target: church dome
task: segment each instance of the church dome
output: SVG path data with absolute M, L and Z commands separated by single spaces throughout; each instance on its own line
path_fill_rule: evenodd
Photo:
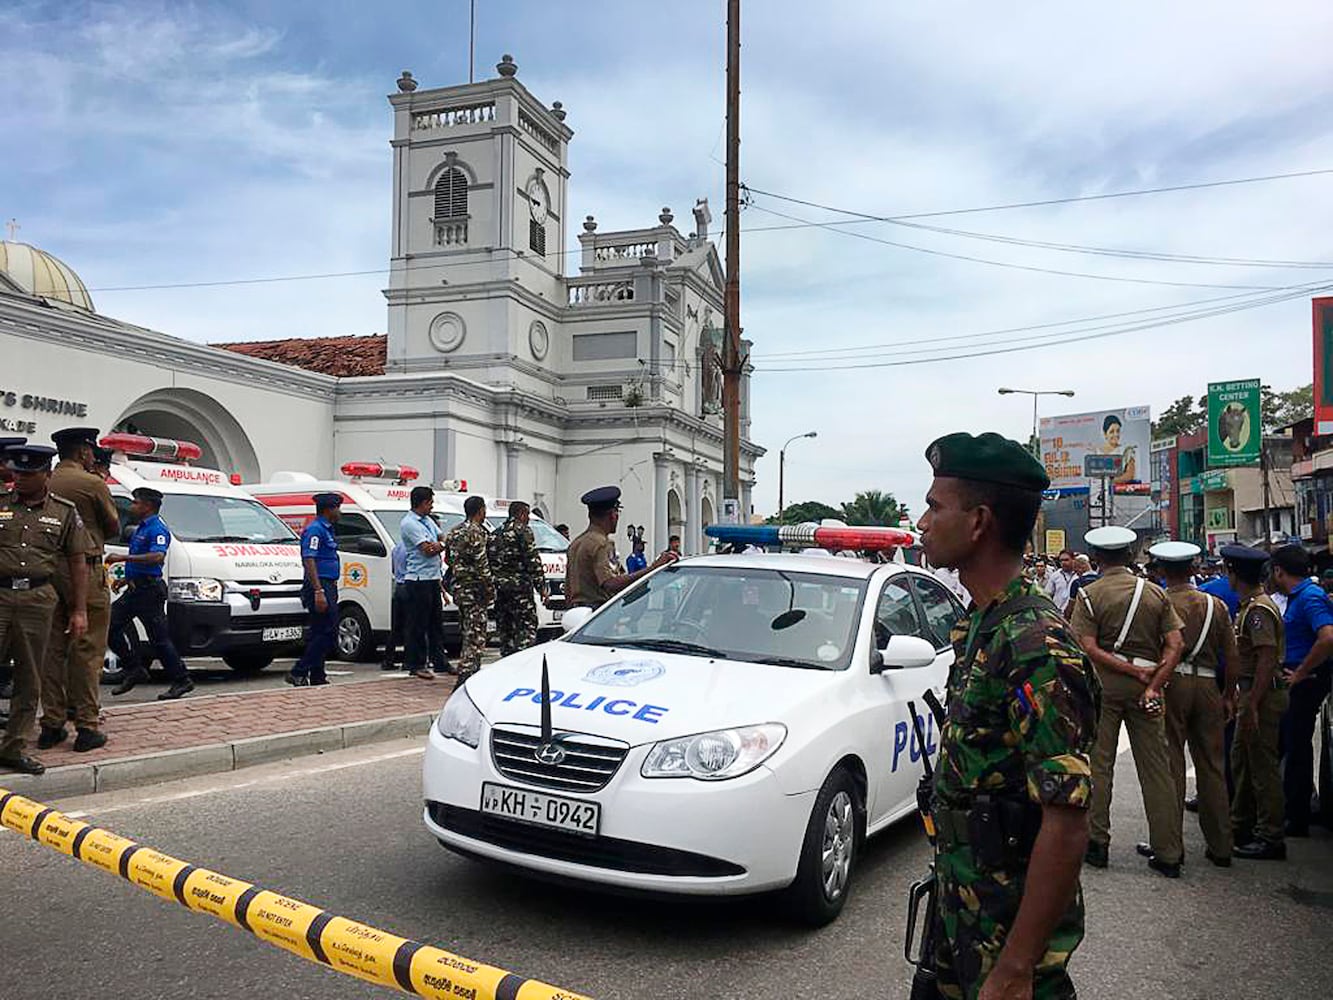
M 86 287 L 74 270 L 57 258 L 39 249 L 20 242 L 0 241 L 0 273 L 21 290 L 36 296 L 62 301 L 90 311 L 95 311 L 91 298 Z

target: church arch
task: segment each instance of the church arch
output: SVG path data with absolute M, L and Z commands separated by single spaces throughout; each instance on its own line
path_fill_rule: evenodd
M 213 397 L 197 390 L 185 388 L 162 388 L 145 394 L 127 407 L 116 421 L 115 429 L 131 431 L 155 437 L 192 441 L 200 446 L 203 452 L 198 464 L 228 473 L 238 473 L 246 483 L 260 480 L 261 470 L 254 447 L 245 431 L 227 409 Z

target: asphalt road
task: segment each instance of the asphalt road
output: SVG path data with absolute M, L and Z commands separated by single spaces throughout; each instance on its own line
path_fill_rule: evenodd
M 627 900 L 547 885 L 455 857 L 436 845 L 420 824 L 419 743 L 402 741 L 227 774 L 69 801 L 61 806 L 159 850 L 302 899 L 391 931 L 601 998 L 787 997 L 879 1000 L 907 997 L 909 972 L 901 957 L 904 891 L 925 866 L 926 847 L 913 822 L 901 824 L 870 844 L 849 906 L 836 924 L 814 933 L 787 925 L 766 898 L 729 903 Z M 1187 877 L 1170 882 L 1148 872 L 1131 845 L 1144 828 L 1131 761 L 1124 755 L 1117 778 L 1111 870 L 1085 873 L 1089 935 L 1071 965 L 1082 998 L 1322 998 L 1332 995 L 1333 837 L 1320 829 L 1314 839 L 1290 842 L 1292 861 L 1217 869 L 1204 863 L 1197 825 L 1187 816 Z M 52 996 L 167 998 L 303 997 L 366 998 L 385 992 L 309 964 L 225 925 L 170 904 L 9 832 L 0 832 L 0 895 L 8 904 L 0 929 L 0 994 L 11 1000 L 37 1000 Z

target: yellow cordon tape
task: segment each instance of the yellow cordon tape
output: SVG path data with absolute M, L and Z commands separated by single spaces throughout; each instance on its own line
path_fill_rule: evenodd
M 157 896 L 227 922 L 296 955 L 366 981 L 435 1000 L 586 1000 L 590 998 L 483 964 L 331 914 L 320 908 L 179 860 L 0 788 L 0 825 L 108 873 L 117 875 Z

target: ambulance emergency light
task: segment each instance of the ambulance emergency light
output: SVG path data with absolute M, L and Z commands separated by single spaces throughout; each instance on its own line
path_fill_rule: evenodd
M 193 442 L 173 440 L 123 432 L 113 432 L 101 438 L 99 444 L 104 448 L 127 455 L 184 462 L 196 461 L 202 457 L 202 448 Z
M 341 466 L 340 470 L 343 475 L 353 479 L 365 478 L 393 480 L 400 483 L 405 483 L 419 478 L 420 473 L 416 468 L 405 465 L 395 466 L 369 462 L 347 462 Z
M 885 551 L 913 545 L 918 540 L 912 532 L 897 528 L 881 527 L 827 527 L 810 524 L 794 525 L 719 525 L 706 526 L 704 534 L 723 543 L 759 546 L 813 546 L 835 551 L 853 550 L 860 551 Z

